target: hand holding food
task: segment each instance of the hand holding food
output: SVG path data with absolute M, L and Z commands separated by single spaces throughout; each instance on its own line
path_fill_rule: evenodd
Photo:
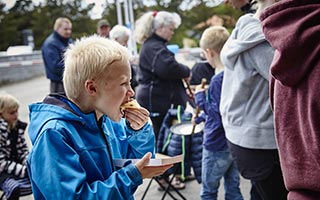
M 132 129 L 137 130 L 141 129 L 147 122 L 149 117 L 149 112 L 145 108 L 141 107 L 135 99 L 134 99 L 120 106 L 121 112 L 125 113 L 124 114 L 124 117 L 128 120 Z

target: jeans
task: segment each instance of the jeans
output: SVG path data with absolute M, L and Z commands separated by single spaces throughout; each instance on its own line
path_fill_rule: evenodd
M 215 152 L 209 151 L 203 148 L 202 167 L 202 186 L 200 195 L 202 200 L 216 200 L 217 198 L 218 191 L 220 180 L 223 176 L 224 180 L 225 196 L 225 200 L 243 200 L 243 198 L 239 187 L 240 181 L 239 173 L 230 152 L 228 150 L 224 151 Z

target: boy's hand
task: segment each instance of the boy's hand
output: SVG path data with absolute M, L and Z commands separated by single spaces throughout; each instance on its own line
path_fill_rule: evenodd
M 205 122 L 206 118 L 205 120 L 205 115 L 202 111 L 198 116 L 192 116 L 192 120 L 191 121 L 193 125 L 196 125 L 202 123 L 200 122 Z
M 149 117 L 149 111 L 146 109 L 142 107 L 138 107 L 140 108 L 127 108 L 125 111 L 124 117 L 128 120 L 132 129 L 137 130 L 141 129 L 148 121 Z
M 205 89 L 202 85 L 201 83 L 201 85 L 197 85 L 195 89 L 195 93 L 197 93 L 205 91 Z
M 142 159 L 135 164 L 139 171 L 143 179 L 146 178 L 152 178 L 152 177 L 161 175 L 167 170 L 173 166 L 173 164 L 158 166 L 146 166 L 148 163 L 151 157 L 151 153 L 149 152 L 150 153 L 146 153 Z

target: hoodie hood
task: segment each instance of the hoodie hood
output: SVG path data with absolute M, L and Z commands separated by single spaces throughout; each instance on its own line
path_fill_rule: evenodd
M 320 62 L 320 5 L 319 0 L 283 0 L 266 9 L 264 13 L 260 17 L 262 22 L 263 30 L 267 39 L 275 49 L 275 53 L 271 69 L 272 76 L 286 86 L 293 87 L 297 85 L 311 73 L 316 66 L 319 66 Z M 284 26 L 288 27 L 285 29 L 279 29 Z
M 72 121 L 76 122 L 80 122 L 84 125 L 90 127 L 96 127 L 96 118 L 94 112 L 86 114 L 83 114 L 77 106 L 68 100 L 64 96 L 53 94 L 51 94 L 44 99 L 43 102 L 39 103 L 30 104 L 29 109 L 30 115 L 29 113 L 30 123 L 28 133 L 33 145 L 36 140 L 38 135 L 45 124 L 52 120 L 59 120 L 71 122 Z
M 225 66 L 231 70 L 233 70 L 236 62 L 240 54 L 253 48 L 259 44 L 265 42 L 265 37 L 262 31 L 259 19 L 253 17 L 253 14 L 247 14 L 241 17 L 240 17 L 235 28 L 224 46 L 222 50 L 221 57 L 222 61 Z

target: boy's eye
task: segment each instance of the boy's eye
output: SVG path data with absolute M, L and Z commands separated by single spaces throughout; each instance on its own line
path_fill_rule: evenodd
M 130 81 L 128 82 L 124 82 L 120 85 L 130 85 Z

